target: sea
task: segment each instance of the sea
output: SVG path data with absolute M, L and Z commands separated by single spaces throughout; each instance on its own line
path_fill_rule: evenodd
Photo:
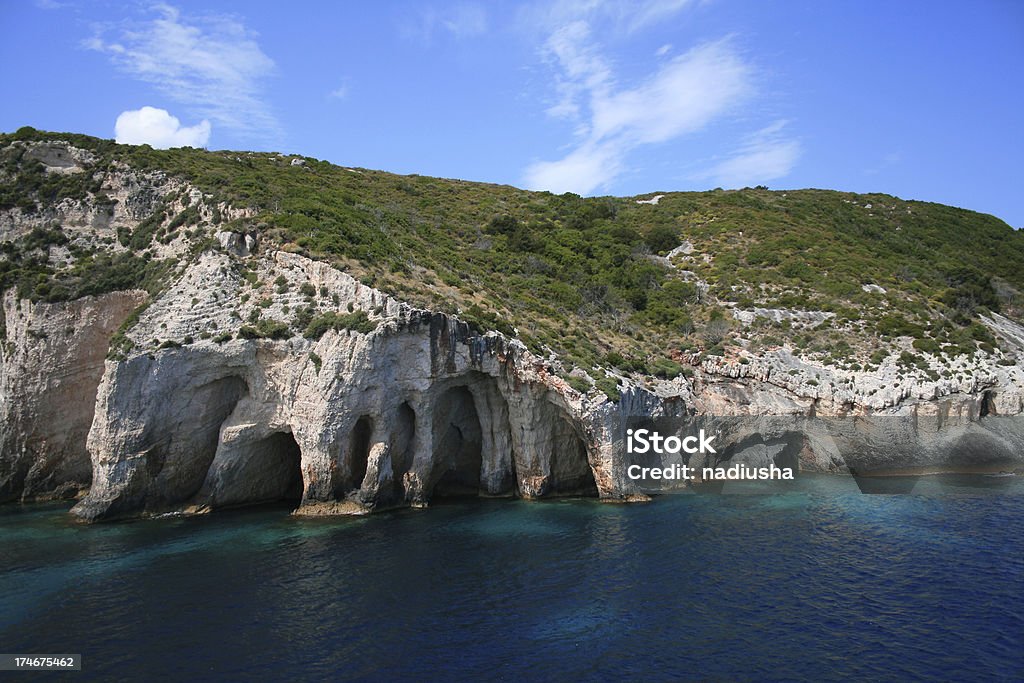
M 865 495 L 847 475 L 803 475 L 783 487 L 731 484 L 720 494 L 664 495 L 647 503 L 611 504 L 590 500 L 456 500 L 428 508 L 345 518 L 300 518 L 279 506 L 91 525 L 73 522 L 66 504 L 0 505 L 0 653 L 81 654 L 81 672 L 0 672 L 2 680 L 149 681 L 736 681 L 917 680 L 980 681 L 1024 679 L 1024 477 L 948 475 L 923 477 L 909 494 Z

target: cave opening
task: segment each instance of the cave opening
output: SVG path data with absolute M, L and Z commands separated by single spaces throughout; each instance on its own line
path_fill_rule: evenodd
M 156 488 L 161 491 L 166 503 L 171 504 L 187 500 L 200 490 L 218 451 L 221 426 L 234 412 L 238 404 L 249 392 L 249 386 L 242 377 L 228 376 L 208 383 L 192 390 L 182 408 L 167 411 L 177 415 L 177 421 L 168 429 L 166 434 L 154 439 L 158 444 L 146 453 L 144 464 L 149 478 L 161 482 Z M 176 465 L 170 469 L 175 475 L 169 479 L 160 477 L 169 460 Z
M 548 495 L 557 496 L 569 496 L 596 497 L 599 493 L 587 455 L 586 444 L 566 417 L 560 417 L 554 421 L 552 432 L 551 483 Z
M 229 479 L 233 483 L 217 493 L 218 506 L 284 502 L 294 509 L 301 503 L 304 485 L 301 470 L 301 450 L 291 432 L 275 432 L 251 445 L 246 458 L 239 461 L 239 468 Z
M 480 495 L 483 460 L 482 455 L 482 432 L 479 417 L 475 407 L 473 395 L 465 385 L 446 390 L 439 398 L 436 405 L 432 427 L 434 449 L 431 498 L 473 497 Z
M 373 432 L 373 423 L 371 417 L 363 415 L 358 419 L 351 432 L 349 454 L 349 470 L 351 474 L 348 489 L 357 489 L 361 487 L 367 471 L 370 446 Z
M 782 470 L 790 470 L 791 474 L 794 479 L 799 475 L 800 469 L 800 454 L 807 448 L 809 448 L 806 435 L 801 432 L 787 432 L 782 438 L 783 445 L 782 449 L 777 452 L 772 459 L 773 463 Z
M 414 452 L 414 442 L 416 434 L 416 414 L 409 402 L 405 400 L 397 410 L 393 444 L 392 475 L 394 494 L 397 498 L 402 498 L 405 492 L 403 480 L 405 475 L 411 468 Z
M 991 391 L 985 391 L 980 405 L 979 418 L 983 418 L 992 415 L 996 414 L 995 405 L 995 392 Z

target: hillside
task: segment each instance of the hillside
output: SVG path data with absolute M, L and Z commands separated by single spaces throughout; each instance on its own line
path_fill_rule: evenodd
M 690 455 L 690 465 L 730 462 L 811 471 L 865 470 L 1015 471 L 1024 452 L 1024 326 L 1020 325 L 1024 284 L 1024 237 L 991 216 L 880 195 L 753 189 L 590 198 L 344 167 L 293 155 L 131 147 L 88 137 L 21 130 L 0 140 L 0 500 L 85 496 L 74 511 L 85 519 L 206 510 L 287 499 L 307 514 L 358 514 L 393 506 L 427 506 L 435 495 L 591 496 L 617 500 L 644 499 L 651 489 L 630 478 L 624 435 L 632 420 L 711 420 L 721 451 Z
M 455 313 L 472 324 L 518 337 L 537 355 L 556 354 L 568 369 L 603 367 L 670 378 L 683 372 L 696 353 L 736 360 L 781 347 L 810 362 L 855 371 L 872 371 L 894 353 L 907 371 L 952 377 L 952 358 L 983 352 L 1002 358 L 998 340 L 979 319 L 994 311 L 1019 320 L 1024 302 L 1024 235 L 990 215 L 878 194 L 862 195 L 822 190 L 669 192 L 627 198 L 554 195 L 502 186 L 342 167 L 309 158 L 271 154 L 125 146 L 91 137 L 24 130 L 0 137 L 0 211 L 37 226 L 25 234 L 3 234 L 0 288 L 15 286 L 22 297 L 51 302 L 137 287 L 158 293 L 182 262 L 211 246 L 215 231 L 247 232 L 267 244 L 324 261 L 397 298 L 425 308 Z M 116 239 L 49 220 L 60 203 L 83 202 L 115 212 L 105 182 L 126 168 L 148 177 L 182 182 L 181 193 L 154 196 L 137 227 L 117 229 Z M 27 144 L 60 140 L 89 153 L 84 172 L 63 173 Z M 299 319 L 278 334 L 300 334 L 311 321 Z

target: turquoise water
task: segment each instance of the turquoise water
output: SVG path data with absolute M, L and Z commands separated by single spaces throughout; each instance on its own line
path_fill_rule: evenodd
M 554 502 L 479 501 L 351 519 L 298 520 L 282 508 L 235 511 L 198 518 L 169 517 L 132 523 L 80 526 L 68 520 L 65 506 L 0 506 L 0 652 L 82 653 L 83 671 L 75 680 L 590 680 L 832 680 L 1019 680 L 1024 677 L 1024 484 L 1019 477 L 935 477 L 923 479 L 912 495 L 861 495 L 849 477 L 804 476 L 783 492 L 759 493 L 756 487 L 732 487 L 751 495 L 665 495 L 650 504 L 612 505 L 583 500 Z

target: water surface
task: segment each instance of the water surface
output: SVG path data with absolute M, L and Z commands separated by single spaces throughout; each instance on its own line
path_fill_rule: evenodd
M 868 679 L 1014 680 L 1024 678 L 1024 484 L 1019 477 L 927 477 L 908 495 L 862 495 L 848 476 L 802 476 L 797 483 L 769 493 L 664 496 L 649 504 L 612 505 L 583 500 L 555 502 L 479 501 L 351 519 L 299 519 L 283 508 L 234 511 L 197 518 L 164 518 L 131 523 L 84 526 L 70 522 L 64 505 L 0 506 L 0 652 L 82 653 L 83 671 L 75 680 L 554 680 L 568 677 L 595 680 L 818 680 L 845 677 Z

